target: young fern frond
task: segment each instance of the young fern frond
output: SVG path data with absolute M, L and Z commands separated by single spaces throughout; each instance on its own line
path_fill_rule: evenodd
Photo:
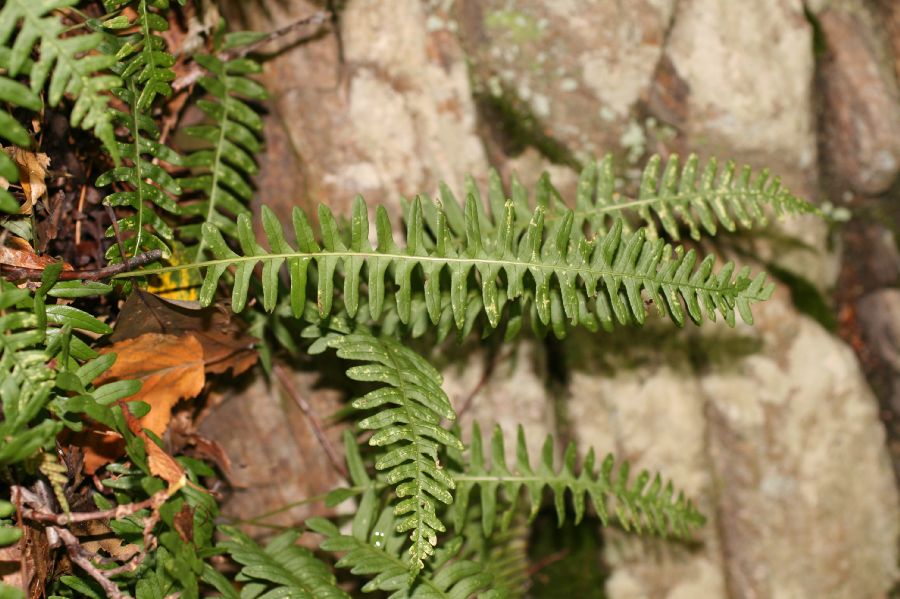
M 120 78 L 107 72 L 116 62 L 115 57 L 96 53 L 103 36 L 98 33 L 64 36 L 64 27 L 58 16 L 50 13 L 76 4 L 75 0 L 6 0 L 0 12 L 0 64 L 5 65 L 8 79 L 21 75 L 29 75 L 31 92 L 38 93 L 49 79 L 47 101 L 50 106 L 56 106 L 65 94 L 76 99 L 69 118 L 72 125 L 93 131 L 111 153 L 115 160 L 118 156 L 108 104 L 108 91 L 121 85 Z M 20 89 L 2 84 L 11 98 L 3 97 L 6 101 L 35 110 L 33 97 L 22 96 Z M 23 147 L 28 146 L 8 137 L 7 132 L 17 128 L 15 121 L 6 111 L 0 111 L 0 129 L 9 140 Z M 38 42 L 38 60 L 32 64 L 30 57 Z M 9 41 L 16 30 L 15 40 L 10 47 Z
M 259 172 L 253 156 L 261 151 L 262 119 L 242 98 L 258 101 L 264 100 L 269 96 L 262 86 L 245 75 L 261 72 L 260 64 L 249 58 L 223 60 L 215 56 L 199 55 L 194 59 L 209 72 L 210 76 L 201 77 L 198 81 L 211 98 L 199 100 L 197 105 L 209 119 L 209 124 L 189 127 L 185 133 L 204 142 L 205 147 L 185 157 L 184 165 L 195 169 L 193 176 L 181 179 L 180 184 L 186 190 L 198 190 L 204 194 L 203 200 L 184 205 L 184 214 L 202 217 L 202 222 L 179 227 L 181 238 L 198 240 L 195 248 L 189 251 L 196 261 L 202 259 L 206 241 L 201 235 L 201 223 L 211 223 L 227 236 L 236 237 L 235 219 L 242 214 L 250 215 L 248 206 L 253 191 L 248 179 Z M 230 49 L 229 40 L 232 36 L 226 35 L 223 51 Z
M 711 158 L 701 170 L 698 156 L 691 154 L 681 167 L 678 155 L 673 155 L 664 163 L 659 155 L 652 156 L 646 165 L 641 179 L 638 198 L 623 198 L 616 192 L 612 157 L 608 155 L 598 163 L 591 163 L 581 172 L 576 201 L 574 226 L 580 227 L 586 224 L 596 233 L 605 231 L 623 211 L 635 211 L 654 238 L 657 234 L 656 216 L 667 234 L 675 240 L 680 239 L 679 223 L 687 226 L 693 239 L 701 239 L 701 227 L 708 236 L 716 235 L 718 225 L 733 233 L 739 225 L 745 228 L 766 225 L 770 212 L 777 217 L 816 212 L 815 207 L 794 195 L 765 169 L 754 177 L 750 166 L 745 166 L 739 171 L 731 160 L 720 170 L 716 158 Z
M 496 426 L 491 442 L 491 464 L 486 466 L 480 428 L 474 423 L 469 458 L 462 471 L 451 473 L 457 484 L 456 499 L 452 507 L 455 529 L 460 532 L 467 521 L 471 492 L 477 487 L 480 492 L 482 524 L 485 535 L 492 535 L 499 510 L 497 492 L 502 489 L 506 510 L 501 519 L 501 529 L 506 529 L 516 513 L 518 498 L 523 488 L 527 490 L 530 507 L 530 518 L 534 518 L 540 506 L 544 487 L 550 487 L 560 525 L 566 518 L 565 498 L 566 490 L 570 493 L 576 525 L 585 515 L 585 494 L 589 498 L 604 526 L 608 526 L 611 512 L 626 530 L 646 531 L 689 539 L 694 529 L 702 525 L 706 520 L 681 492 L 676 497 L 672 482 L 664 484 L 658 473 L 653 479 L 647 471 L 641 472 L 632 483 L 629 479 L 629 466 L 626 461 L 616 469 L 613 456 L 608 454 L 597 473 L 593 448 L 589 451 L 580 470 L 576 466 L 576 450 L 573 443 L 567 447 L 562 466 L 554 468 L 553 439 L 549 435 L 544 445 L 540 463 L 534 468 L 529 458 L 523 428 L 518 429 L 516 466 L 511 469 L 507 464 L 502 430 Z
M 124 37 L 116 55 L 121 69 L 121 76 L 124 81 L 132 81 L 135 87 L 131 90 L 137 94 L 130 104 L 135 112 L 144 113 L 150 108 L 155 98 L 160 95 L 166 97 L 171 96 L 172 90 L 170 82 L 176 78 L 172 67 L 175 63 L 175 58 L 166 49 L 165 40 L 158 34 L 168 30 L 169 26 L 167 19 L 162 15 L 169 7 L 169 0 L 138 0 L 135 10 L 137 18 L 127 26 L 137 27 L 137 32 Z
M 205 305 L 211 302 L 219 280 L 229 266 L 236 266 L 232 298 L 235 311 L 244 309 L 252 272 L 257 263 L 263 263 L 263 305 L 270 311 L 277 301 L 279 268 L 287 261 L 292 309 L 299 318 L 305 307 L 308 265 L 314 259 L 317 266 L 317 303 L 322 316 L 332 313 L 336 271 L 342 267 L 345 309 L 352 318 L 359 308 L 362 266 L 366 264 L 369 313 L 377 320 L 382 314 L 389 270 L 392 276 L 400 321 L 409 323 L 413 290 L 422 290 L 432 324 L 440 322 L 442 292 L 449 292 L 454 325 L 461 330 L 467 322 L 471 285 L 481 288 L 481 307 L 491 327 L 499 326 L 504 305 L 511 304 L 522 313 L 527 306 L 542 324 L 551 325 L 557 335 L 565 334 L 565 322 L 611 328 L 614 322 L 642 324 L 647 316 L 645 301 L 655 302 L 659 316 L 668 316 L 679 326 L 688 318 L 697 323 L 722 316 L 732 326 L 738 311 L 745 322 L 752 323 L 751 303 L 767 299 L 773 290 L 762 273 L 752 279 L 746 267 L 736 275 L 731 261 L 715 272 L 713 255 L 700 260 L 694 250 L 673 249 L 660 239 L 647 239 L 643 229 L 627 235 L 618 220 L 605 236 L 588 241 L 576 226 L 570 210 L 563 219 L 544 227 L 545 208 L 536 208 L 524 232 L 515 235 L 519 223 L 514 201 L 506 202 L 503 223 L 492 240 L 481 233 L 476 202 L 470 194 L 465 211 L 466 238 L 460 250 L 455 250 L 445 211 L 435 206 L 437 241 L 426 243 L 422 203 L 418 198 L 412 204 L 405 248 L 395 243 L 386 211 L 380 206 L 376 214 L 377 247 L 370 246 L 367 209 L 361 199 L 355 202 L 349 231 L 341 232 L 329 208 L 319 207 L 323 247 L 319 247 L 305 213 L 295 208 L 293 221 L 298 247 L 287 244 L 277 217 L 263 207 L 263 224 L 272 253 L 257 245 L 248 217 L 238 217 L 238 235 L 243 255 L 232 252 L 215 226 L 205 223 L 203 231 L 216 260 L 194 265 L 207 267 L 200 298 Z
M 240 597 L 249 599 L 259 597 L 289 597 L 299 599 L 349 599 L 349 595 L 336 586 L 336 581 L 328 566 L 316 558 L 311 551 L 295 544 L 300 534 L 293 531 L 283 533 L 272 540 L 263 548 L 238 529 L 227 526 L 220 526 L 220 530 L 230 537 L 218 545 L 243 567 L 235 579 L 243 583 Z
M 341 359 L 367 362 L 347 369 L 347 376 L 352 380 L 385 384 L 353 401 L 352 406 L 359 410 L 377 410 L 374 414 L 359 421 L 359 428 L 376 431 L 369 441 L 370 445 L 386 448 L 375 461 L 376 469 L 385 473 L 387 483 L 394 486 L 399 501 L 394 507 L 394 514 L 402 517 L 396 524 L 397 532 L 410 532 L 409 568 L 414 575 L 423 568 L 425 559 L 434 554 L 438 533 L 446 530 L 437 513 L 438 502 L 449 505 L 453 502 L 454 481 L 441 467 L 440 455 L 447 448 L 462 451 L 463 445 L 451 432 L 441 426 L 442 419 L 455 420 L 455 412 L 440 385 L 442 377 L 427 361 L 395 339 L 379 338 L 367 333 L 325 336 L 319 345 L 334 348 Z

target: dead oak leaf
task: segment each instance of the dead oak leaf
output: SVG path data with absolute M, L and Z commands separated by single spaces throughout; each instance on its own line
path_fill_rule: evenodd
M 102 353 L 116 352 L 117 359 L 110 369 L 94 382 L 98 386 L 113 381 L 134 379 L 142 381 L 142 388 L 128 401 L 141 400 L 152 406 L 150 412 L 141 419 L 141 425 L 159 436 L 163 435 L 170 421 L 173 406 L 182 400 L 193 398 L 200 393 L 205 382 L 203 349 L 199 341 L 192 335 L 179 336 L 150 333 L 115 343 Z
M 0 264 L 21 268 L 38 269 L 43 269 L 57 260 L 45 255 L 38 255 L 28 242 L 18 237 L 10 237 L 0 247 Z M 73 270 L 72 266 L 67 263 L 63 263 L 63 270 Z

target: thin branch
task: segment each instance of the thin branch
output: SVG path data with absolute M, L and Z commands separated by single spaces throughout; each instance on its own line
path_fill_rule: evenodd
M 218 53 L 216 57 L 223 61 L 228 61 L 243 57 L 251 52 L 272 41 L 287 35 L 299 29 L 309 26 L 319 26 L 331 20 L 331 13 L 327 11 L 320 11 L 273 31 L 255 42 L 242 47 Z M 172 82 L 172 89 L 177 92 L 193 86 L 199 78 L 203 76 L 205 70 L 194 61 L 188 71 Z
M 339 456 L 328 439 L 317 416 L 312 408 L 306 400 L 298 393 L 291 382 L 288 374 L 282 366 L 276 364 L 273 369 L 275 374 L 285 393 L 294 401 L 310 422 L 316 437 L 326 454 L 333 467 L 341 474 L 343 478 L 348 479 L 349 475 L 343 461 Z
M 157 493 L 143 501 L 120 505 L 110 509 L 88 512 L 56 513 L 34 509 L 22 509 L 22 517 L 31 520 L 52 523 L 56 525 L 63 526 L 73 523 L 100 520 L 113 520 L 122 518 L 148 508 L 155 510 L 166 501 L 169 496 L 166 490 Z M 13 494 L 14 498 L 20 491 L 21 487 L 13 487 Z
M 78 280 L 85 280 L 96 281 L 106 279 L 152 263 L 162 257 L 162 250 L 155 249 L 126 259 L 123 263 L 110 265 L 98 269 L 76 270 L 65 270 L 60 273 L 59 280 L 63 281 Z M 40 281 L 45 269 L 19 267 L 0 263 L 0 275 L 11 281 Z
M 51 526 L 48 530 L 53 530 L 59 537 L 65 546 L 70 559 L 81 568 L 97 582 L 111 599 L 125 599 L 131 597 L 122 592 L 114 582 L 109 579 L 109 573 L 102 571 L 93 564 L 87 556 L 89 553 L 83 548 L 75 535 L 65 528 Z

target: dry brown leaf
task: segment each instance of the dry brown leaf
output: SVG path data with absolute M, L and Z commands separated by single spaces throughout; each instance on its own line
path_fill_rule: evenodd
M 229 312 L 214 308 L 193 308 L 166 300 L 142 290 L 135 290 L 125 302 L 110 340 L 117 342 L 149 333 L 157 333 L 171 335 L 192 335 L 201 343 L 206 373 L 220 374 L 230 370 L 235 377 L 253 366 L 258 358 L 255 346 L 257 339 L 245 333 L 242 326 Z
M 177 336 L 150 333 L 115 343 L 102 353 L 116 352 L 117 358 L 113 366 L 94 382 L 97 386 L 117 380 L 136 379 L 142 381 L 142 388 L 128 401 L 141 400 L 151 405 L 151 411 L 141 419 L 142 426 L 159 436 L 163 435 L 171 418 L 172 407 L 181 400 L 193 398 L 201 391 L 205 382 L 203 352 L 200 342 L 192 335 Z
M 47 176 L 47 170 L 50 165 L 50 159 L 48 155 L 43 153 L 34 153 L 15 146 L 11 146 L 4 149 L 17 165 L 20 176 L 20 183 L 23 188 L 25 196 L 25 203 L 19 211 L 23 214 L 30 214 L 34 205 L 47 191 L 45 180 Z
M 0 264 L 23 268 L 42 269 L 57 261 L 46 255 L 39 256 L 27 241 L 17 237 L 11 237 L 2 245 L 0 245 Z M 67 263 L 63 263 L 63 270 L 73 270 L 73 267 Z
M 162 478 L 168 483 L 168 494 L 172 494 L 186 484 L 186 476 L 184 470 L 177 461 L 154 442 L 144 431 L 145 426 L 134 416 L 123 402 L 118 401 L 125 419 L 130 431 L 143 440 L 148 459 L 148 465 L 152 475 Z
M 138 430 L 145 428 L 162 437 L 171 419 L 173 406 L 182 400 L 193 398 L 202 390 L 205 380 L 202 345 L 191 335 L 176 336 L 152 333 L 115 343 L 101 353 L 115 352 L 118 356 L 113 366 L 93 383 L 98 386 L 118 380 L 141 380 L 142 388 L 127 401 L 142 400 L 151 406 L 150 412 L 140 419 Z M 101 426 L 89 423 L 82 432 L 71 434 L 67 442 L 82 448 L 84 453 L 84 471 L 91 476 L 100 468 L 124 455 L 125 447 L 120 435 Z M 148 446 L 148 454 L 151 469 L 167 470 L 165 459 L 158 456 Z M 128 410 L 123 410 L 128 418 L 135 420 Z M 146 438 L 147 445 L 157 446 Z

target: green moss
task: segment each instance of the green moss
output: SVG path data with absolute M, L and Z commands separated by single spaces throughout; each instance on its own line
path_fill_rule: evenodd
M 538 40 L 542 37 L 543 33 L 542 29 L 533 17 L 522 12 L 511 10 L 494 10 L 487 13 L 484 19 L 484 23 L 487 28 L 491 29 L 504 31 L 508 33 L 512 41 L 519 43 Z

